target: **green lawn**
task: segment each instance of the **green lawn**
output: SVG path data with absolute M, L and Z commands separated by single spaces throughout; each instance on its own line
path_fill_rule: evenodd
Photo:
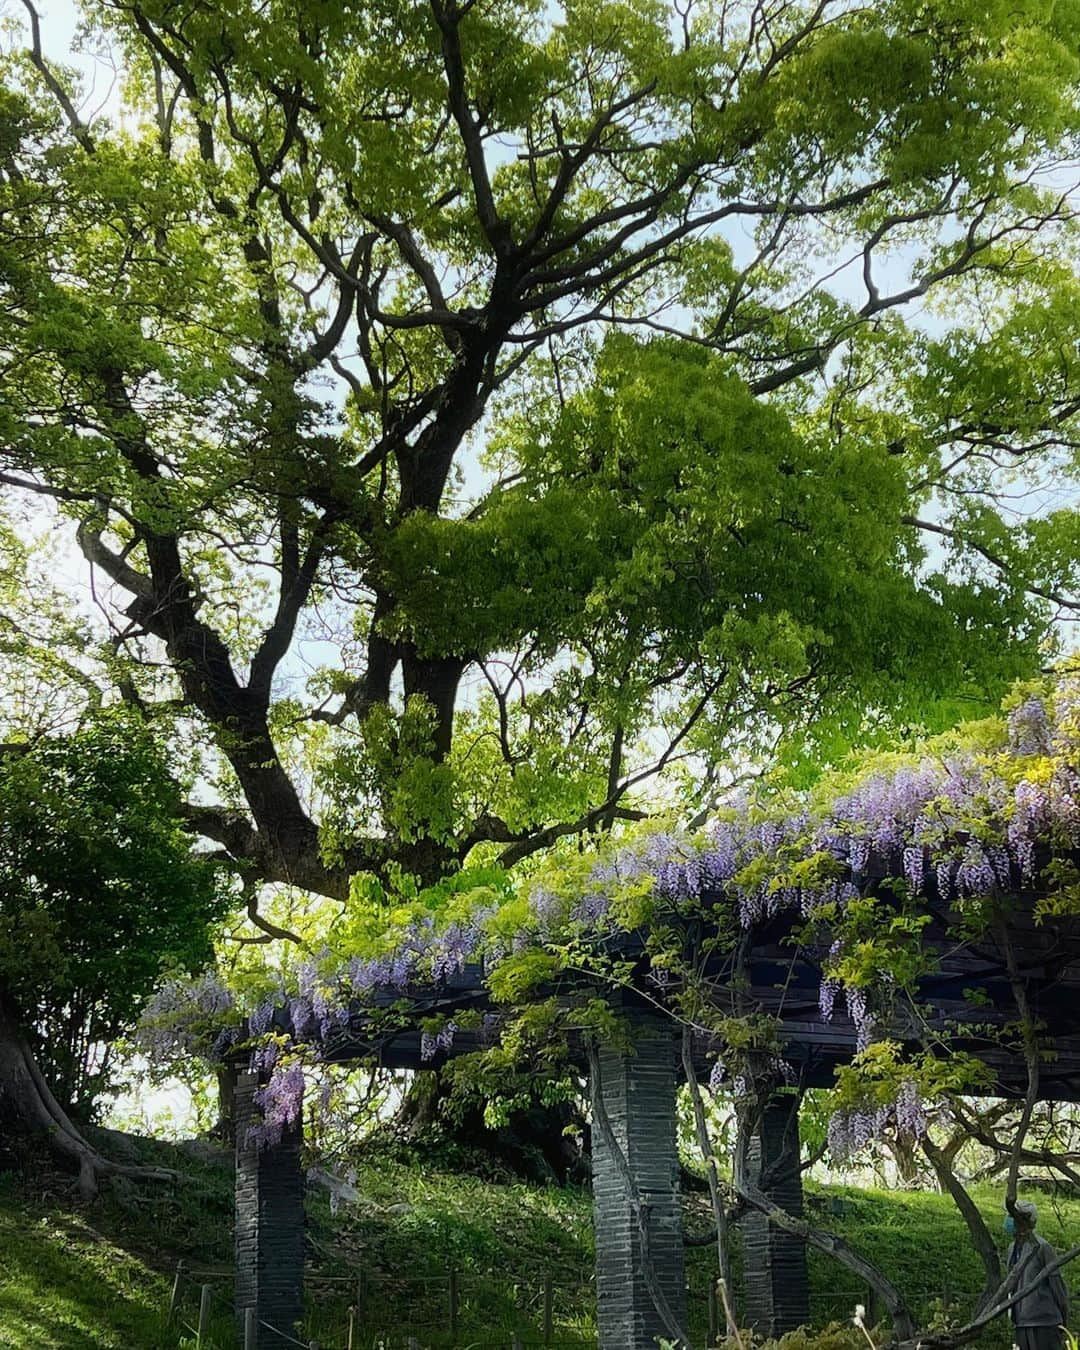
M 808 1194 L 811 1216 L 817 1224 L 838 1233 L 890 1275 L 910 1301 L 916 1315 L 925 1321 L 933 1316 L 936 1304 L 943 1302 L 955 1313 L 968 1309 L 982 1285 L 982 1267 L 968 1240 L 966 1227 L 949 1197 L 926 1192 L 897 1192 L 811 1187 Z M 812 1315 L 816 1324 L 830 1316 L 850 1316 L 852 1304 L 865 1301 L 854 1277 L 821 1254 L 812 1251 L 810 1259 L 812 1282 Z M 1048 1195 L 1037 1197 L 1040 1211 L 1039 1230 L 1059 1249 L 1080 1241 L 1080 1198 L 1057 1200 Z M 1004 1249 L 1002 1190 L 983 1187 L 974 1195 L 992 1231 L 999 1235 Z M 1066 1272 L 1067 1282 L 1080 1288 L 1080 1266 Z M 989 1336 L 985 1343 L 1008 1342 L 1002 1322 L 999 1336 Z
M 460 1304 L 458 1344 L 508 1344 L 515 1329 L 527 1344 L 539 1338 L 545 1276 L 552 1282 L 557 1343 L 571 1348 L 593 1344 L 591 1205 L 588 1192 L 486 1182 L 381 1158 L 368 1163 L 358 1179 L 362 1202 L 333 1218 L 320 1194 L 309 1203 L 311 1317 L 307 1333 L 329 1350 L 345 1344 L 346 1306 L 357 1298 L 356 1275 L 362 1274 L 362 1346 L 400 1346 L 410 1332 L 425 1346 L 449 1346 L 449 1272 L 454 1269 Z M 220 1271 L 230 1262 L 230 1178 L 227 1169 L 183 1161 L 192 1185 L 105 1199 L 89 1210 L 75 1204 L 62 1178 L 45 1175 L 33 1182 L 0 1173 L 0 1345 L 15 1350 L 155 1350 L 182 1345 L 182 1333 L 166 1331 L 164 1319 L 176 1261 L 219 1270 L 213 1280 L 215 1315 L 211 1342 L 221 1350 L 233 1344 L 228 1281 Z M 943 1303 L 955 1313 L 968 1306 L 980 1283 L 980 1269 L 952 1203 L 940 1195 L 809 1187 L 808 1202 L 813 1221 L 841 1234 L 890 1272 L 922 1318 L 932 1317 Z M 812 1252 L 812 1316 L 815 1325 L 847 1320 L 866 1292 L 844 1271 Z M 1041 1200 L 1041 1229 L 1056 1246 L 1074 1242 L 1080 1234 L 1080 1201 Z M 692 1329 L 704 1341 L 707 1285 L 714 1268 L 709 1248 L 689 1253 Z M 995 1229 L 1000 1229 L 1000 1195 L 987 1190 L 978 1197 Z M 701 1232 L 709 1220 L 701 1199 L 688 1201 L 690 1226 Z M 184 1320 L 195 1321 L 200 1276 L 196 1277 L 182 1308 Z M 176 1161 L 166 1145 L 146 1145 L 143 1152 L 159 1161 Z M 984 1340 L 987 1346 L 1007 1344 L 1004 1325 Z

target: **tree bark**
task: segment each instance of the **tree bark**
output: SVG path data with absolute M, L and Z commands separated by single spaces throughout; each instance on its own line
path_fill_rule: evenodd
M 923 1177 L 915 1147 L 907 1137 L 898 1133 L 896 1136 L 885 1141 L 896 1165 L 898 1178 L 905 1188 L 913 1189 L 918 1187 Z
M 977 1207 L 953 1167 L 954 1150 L 938 1148 L 928 1136 L 922 1140 L 922 1148 L 933 1167 L 941 1188 L 949 1193 L 964 1219 L 973 1244 L 981 1259 L 984 1271 L 984 1287 L 976 1307 L 976 1316 L 983 1311 L 1001 1283 L 1002 1275 L 1000 1259 L 996 1245 Z
M 718 1263 L 718 1274 L 726 1289 L 732 1289 L 730 1262 L 727 1201 L 722 1193 L 715 1153 L 712 1147 L 704 1104 L 693 1061 L 691 1035 L 687 1026 L 682 1035 L 682 1059 L 693 1110 L 698 1143 L 706 1168 L 709 1192 L 714 1218 Z M 725 1299 L 724 1306 L 727 1336 L 733 1336 L 737 1330 L 733 1321 L 729 1303 Z

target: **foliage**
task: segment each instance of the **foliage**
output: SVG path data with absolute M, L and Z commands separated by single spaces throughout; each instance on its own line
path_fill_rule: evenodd
M 196 3 L 179 15 L 161 0 L 85 2 L 85 21 L 116 53 L 124 117 L 81 115 L 77 80 L 30 44 L 4 56 L 0 115 L 0 340 L 7 354 L 0 426 L 6 492 L 52 503 L 97 578 L 115 649 L 101 682 L 126 689 L 162 735 L 181 711 L 186 741 L 205 747 L 213 796 L 188 816 L 257 881 L 291 884 L 343 900 L 358 875 L 430 885 L 465 861 L 512 863 L 666 801 L 694 814 L 756 757 L 779 750 L 795 770 L 901 728 L 942 727 L 1037 666 L 1056 606 L 1070 610 L 1080 551 L 1071 507 L 1016 520 L 999 505 L 1003 487 L 1074 483 L 1078 295 L 1070 207 L 1058 184 L 1080 126 L 1074 8 L 893 0 L 870 7 L 707 0 L 682 19 L 652 0 L 540 2 Z
M 187 973 L 199 970 L 211 957 L 211 923 L 220 916 L 227 898 L 214 867 L 196 853 L 178 820 L 179 798 L 159 750 L 138 719 L 115 711 L 95 716 L 69 735 L 6 747 L 0 758 L 0 990 L 30 1035 L 50 1083 L 61 1098 L 89 1111 L 107 1079 L 107 1066 L 94 1061 L 102 1046 L 132 1028 L 165 965 Z
M 103 686 L 107 686 L 107 657 L 97 644 L 93 626 L 64 593 L 55 541 L 34 537 L 33 521 L 10 519 L 0 511 L 0 687 L 4 692 L 0 711 L 0 740 L 18 741 L 65 734 L 101 704 Z

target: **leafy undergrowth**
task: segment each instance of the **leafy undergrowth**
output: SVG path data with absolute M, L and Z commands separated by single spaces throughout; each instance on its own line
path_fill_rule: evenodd
M 481 1181 L 381 1155 L 365 1164 L 357 1180 L 362 1199 L 332 1216 L 325 1195 L 315 1190 L 309 1199 L 310 1315 L 306 1332 L 326 1350 L 345 1345 L 348 1305 L 361 1301 L 360 1347 L 400 1347 L 413 1335 L 421 1346 L 508 1346 L 515 1330 L 526 1345 L 540 1343 L 546 1280 L 552 1292 L 555 1346 L 594 1346 L 591 1201 L 587 1191 Z M 195 1323 L 200 1284 L 209 1283 L 213 1295 L 210 1345 L 222 1350 L 236 1345 L 229 1305 L 231 1178 L 227 1161 L 195 1158 L 168 1145 L 140 1141 L 132 1146 L 141 1159 L 182 1168 L 189 1181 L 177 1187 L 109 1194 L 89 1209 L 74 1201 L 69 1180 L 42 1169 L 35 1175 L 0 1174 L 0 1346 L 14 1350 L 176 1350 L 190 1333 L 164 1326 L 176 1261 L 192 1270 L 181 1310 L 181 1322 Z M 980 1282 L 980 1267 L 949 1199 L 935 1194 L 810 1187 L 807 1204 L 813 1221 L 840 1234 L 890 1272 L 924 1322 L 946 1309 L 954 1319 L 969 1307 Z M 812 1253 L 812 1322 L 847 1321 L 866 1293 L 853 1276 Z M 707 1286 L 715 1260 L 709 1247 L 688 1252 L 691 1324 L 697 1344 L 705 1343 Z M 1080 1237 L 1080 1201 L 1040 1200 L 1040 1229 L 1059 1248 Z M 709 1218 L 701 1197 L 688 1199 L 688 1227 L 705 1232 Z M 1000 1230 L 1000 1196 L 989 1190 L 978 1197 L 994 1228 Z M 457 1335 L 450 1338 L 450 1271 L 459 1291 Z M 988 1346 L 1009 1344 L 1002 1324 L 982 1342 Z

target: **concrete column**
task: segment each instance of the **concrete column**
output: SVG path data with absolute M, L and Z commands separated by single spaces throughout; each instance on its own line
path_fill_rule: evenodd
M 746 1322 L 762 1337 L 774 1338 L 809 1322 L 809 1286 L 805 1242 L 773 1226 L 760 1212 L 752 1211 L 741 1219 Z M 749 1150 L 748 1160 L 750 1175 L 773 1201 L 792 1214 L 803 1215 L 803 1197 L 798 1134 L 798 1112 L 794 1097 L 767 1104 Z
M 276 1145 L 260 1148 L 248 1141 L 249 1127 L 260 1117 L 252 1099 L 260 1084 L 256 1075 L 244 1072 L 238 1076 L 235 1097 L 236 1141 L 235 1239 L 236 1261 L 235 1297 L 237 1314 L 242 1324 L 245 1308 L 254 1307 L 259 1321 L 293 1335 L 303 1313 L 304 1218 L 303 1178 L 300 1164 L 301 1128 L 294 1129 Z M 259 1350 L 279 1350 L 284 1343 L 274 1331 L 260 1325 L 256 1343 Z
M 600 1093 L 619 1149 L 625 1158 L 645 1209 L 649 1246 L 656 1279 L 681 1325 L 686 1325 L 686 1300 L 676 1144 L 674 1045 L 670 1022 L 634 1013 L 634 1055 L 603 1048 L 599 1053 Z M 597 1302 L 600 1350 L 656 1350 L 659 1339 L 672 1337 L 656 1308 L 644 1276 L 639 1221 L 617 1162 L 594 1122 L 592 1133 Z

